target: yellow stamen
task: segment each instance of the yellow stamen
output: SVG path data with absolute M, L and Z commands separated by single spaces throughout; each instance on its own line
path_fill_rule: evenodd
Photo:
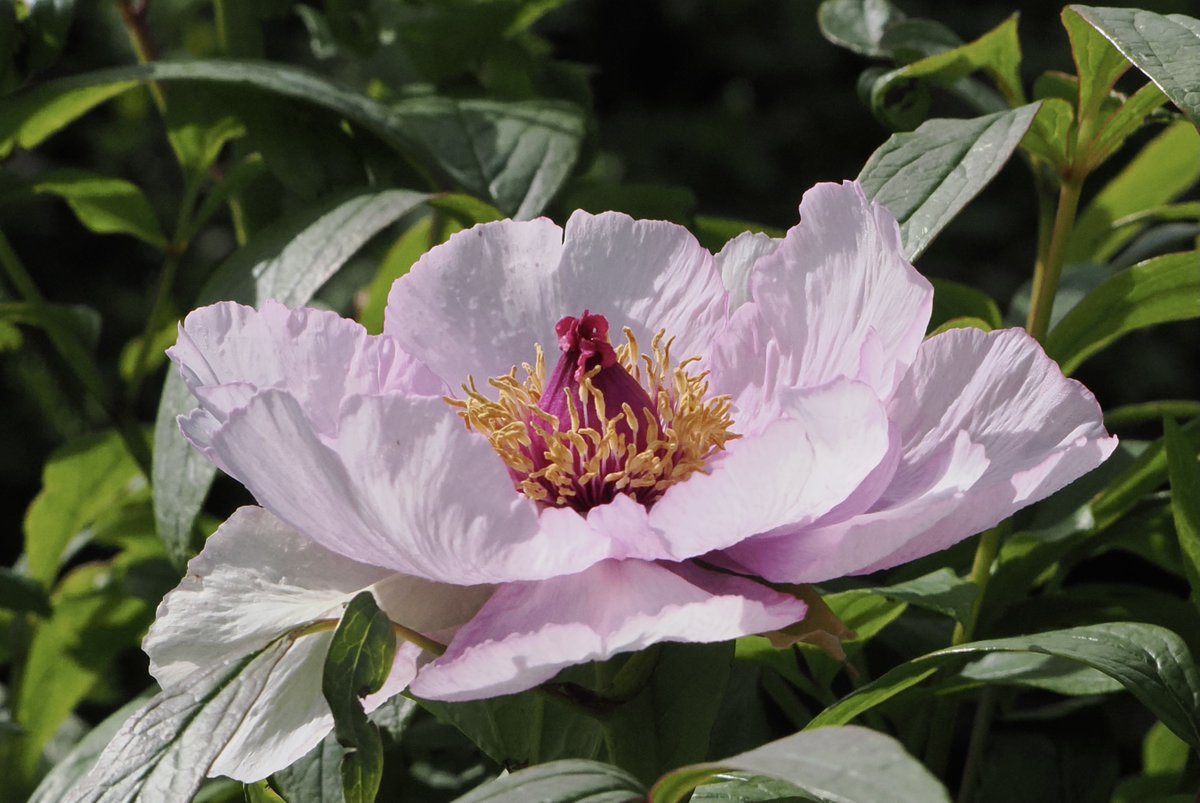
M 629 493 L 643 503 L 652 503 L 670 486 L 703 469 L 710 457 L 739 435 L 732 432 L 731 399 L 727 396 L 709 396 L 708 372 L 692 373 L 688 369 L 700 359 L 693 356 L 672 367 L 670 354 L 674 340 L 660 330 L 651 341 L 650 352 L 643 354 L 631 329 L 623 329 L 627 341 L 616 349 L 618 363 L 645 389 L 655 408 L 641 410 L 642 418 L 627 402 L 609 418 L 604 396 L 592 381 L 601 369 L 597 366 L 586 373 L 579 383 L 577 400 L 568 392 L 566 403 L 569 426 L 560 430 L 561 421 L 539 407 L 546 383 L 545 353 L 538 344 L 534 365 L 523 364 L 521 379 L 516 368 L 487 382 L 499 394 L 494 400 L 480 391 L 472 377 L 463 387 L 464 399 L 444 398 L 458 412 L 468 429 L 484 435 L 515 477 L 516 487 L 532 499 L 547 506 L 591 506 L 599 489 Z M 588 410 L 595 410 L 597 421 L 583 421 Z

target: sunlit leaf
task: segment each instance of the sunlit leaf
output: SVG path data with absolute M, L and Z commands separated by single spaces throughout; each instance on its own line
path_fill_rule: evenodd
M 914 261 L 941 231 L 976 194 L 986 186 L 1010 157 L 1028 130 L 1038 110 L 1038 103 L 967 120 L 945 119 L 928 120 L 913 132 L 892 135 L 884 145 L 873 153 L 858 178 L 869 197 L 887 207 L 899 221 L 906 254 Z
M 750 751 L 712 764 L 689 767 L 670 773 L 655 784 L 649 798 L 652 803 L 679 803 L 686 800 L 693 789 L 725 771 L 734 770 L 759 774 L 787 781 L 819 801 L 834 803 L 874 803 L 885 800 L 895 803 L 932 803 L 950 800 L 946 790 L 918 761 L 906 753 L 897 740 L 875 731 L 849 726 L 800 732 Z
M 1047 353 L 1059 361 L 1065 373 L 1070 374 L 1088 358 L 1128 332 L 1166 322 L 1200 318 L 1200 251 L 1157 257 L 1115 274 L 1080 301 L 1051 331 L 1045 342 Z
M 66 201 L 81 223 L 91 231 L 101 234 L 119 233 L 132 235 L 159 248 L 166 247 L 166 238 L 155 214 L 148 201 L 139 188 L 128 181 L 97 175 L 79 170 L 62 170 L 39 177 L 33 186 L 35 192 L 58 196 Z
M 1161 15 L 1150 11 L 1130 8 L 1100 8 L 1075 5 L 1068 7 L 1094 27 L 1143 72 L 1194 122 L 1200 125 L 1200 20 L 1180 14 Z
M 995 652 L 1024 652 L 1055 656 L 1079 662 L 1098 670 L 1118 681 L 1174 732 L 1194 747 L 1200 748 L 1200 674 L 1185 644 L 1175 633 L 1154 625 L 1126 622 L 1092 625 L 1038 634 L 970 643 L 935 651 L 899 666 L 827 708 L 810 723 L 809 729 L 845 723 L 902 692 L 948 663 L 963 657 Z
M 146 488 L 145 480 L 118 436 L 113 433 L 87 436 L 69 444 L 54 455 L 44 468 L 42 489 L 27 511 L 24 524 L 25 546 L 31 577 L 48 586 L 53 581 L 70 550 L 69 545 L 103 514 Z
M 1179 122 L 1162 132 L 1143 148 L 1132 161 L 1101 189 L 1082 212 L 1068 241 L 1066 262 L 1107 261 L 1142 229 L 1137 225 L 1115 226 L 1115 221 L 1174 200 L 1200 181 L 1200 133 L 1186 122 Z
M 598 762 L 578 759 L 570 759 L 541 764 L 509 774 L 481 786 L 458 799 L 455 803 L 526 803 L 533 800 L 548 803 L 637 803 L 644 800 L 644 789 L 637 780 L 619 768 Z
M 906 19 L 906 15 L 887 0 L 824 0 L 818 10 L 818 21 L 823 35 L 831 42 L 866 56 L 879 57 L 889 55 L 890 51 L 882 47 L 882 38 L 889 28 Z
M 1174 421 L 1168 418 L 1165 422 L 1165 440 L 1172 496 L 1171 505 L 1183 562 L 1183 572 L 1191 587 L 1193 600 L 1200 606 L 1200 466 L 1197 462 L 1196 450 Z

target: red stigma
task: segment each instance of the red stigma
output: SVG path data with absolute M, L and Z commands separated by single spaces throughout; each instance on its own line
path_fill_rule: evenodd
M 587 371 L 598 365 L 602 368 L 608 368 L 617 363 L 616 354 L 608 339 L 609 323 L 603 315 L 592 314 L 586 309 L 580 317 L 566 316 L 559 320 L 555 327 L 560 349 L 566 356 L 576 352 L 574 378 L 578 383 Z

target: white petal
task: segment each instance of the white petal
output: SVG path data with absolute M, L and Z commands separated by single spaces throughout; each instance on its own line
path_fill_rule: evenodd
M 151 670 L 165 690 L 188 684 L 192 674 L 250 655 L 312 622 L 339 617 L 347 600 L 369 588 L 390 618 L 430 637 L 449 641 L 458 627 L 478 611 L 493 589 L 486 587 L 464 588 L 438 585 L 350 561 L 315 544 L 261 508 L 240 508 L 207 542 L 203 551 L 189 565 L 189 573 L 164 600 L 143 646 L 150 658 Z M 264 689 L 215 762 L 210 774 L 223 774 L 249 783 L 293 763 L 319 742 L 333 725 L 321 688 L 323 665 L 332 630 L 297 637 L 275 664 Z M 401 644 L 385 687 L 364 701 L 368 711 L 403 690 L 415 674 L 420 651 L 411 644 Z

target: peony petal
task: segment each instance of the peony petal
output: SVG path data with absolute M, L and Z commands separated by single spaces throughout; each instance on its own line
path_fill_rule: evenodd
M 860 574 L 894 566 L 948 547 L 969 536 L 999 523 L 1016 511 L 1053 493 L 1105 461 L 1117 442 L 1104 431 L 1101 412 L 1092 395 L 1080 383 L 1067 379 L 1030 336 L 1019 330 L 988 332 L 960 328 L 928 340 L 895 396 L 890 413 L 903 438 L 901 461 L 888 487 L 868 513 L 769 538 L 752 539 L 727 551 L 726 556 L 746 569 L 775 582 L 817 582 L 848 574 Z
M 790 415 L 772 424 L 757 436 L 734 441 L 721 456 L 711 461 L 709 474 L 696 474 L 668 490 L 649 512 L 649 525 L 662 537 L 668 557 L 679 560 L 731 546 L 753 535 L 810 524 L 836 509 L 865 510 L 876 500 L 894 470 L 899 447 L 883 408 L 871 389 L 858 382 L 841 382 L 822 389 L 797 394 L 783 401 Z
M 687 564 L 666 566 L 642 561 L 605 561 L 580 574 L 534 583 L 517 583 L 501 587 L 470 624 L 461 629 L 445 655 L 422 669 L 410 687 L 418 697 L 454 701 L 477 699 L 521 691 L 551 679 L 564 667 L 638 650 L 663 641 L 716 642 L 787 626 L 802 618 L 807 608 L 799 600 L 743 578 L 709 572 Z
M 305 308 L 294 310 L 268 299 L 260 310 L 227 301 L 192 311 L 180 327 L 177 344 L 167 351 L 202 406 L 219 421 L 225 421 L 231 411 L 245 404 L 256 391 L 271 388 L 284 389 L 296 398 L 320 432 L 332 431 L 342 399 L 351 394 L 406 393 L 441 395 L 445 388 L 429 371 L 401 349 L 393 338 L 371 336 L 359 325 L 332 312 Z
M 312 428 L 296 400 L 279 391 L 265 391 L 235 413 L 211 441 L 218 459 L 254 494 L 259 503 L 324 546 L 349 558 L 431 580 L 468 585 L 519 579 L 537 579 L 580 570 L 610 555 L 613 546 L 572 509 L 549 509 L 539 512 L 535 504 L 515 490 L 509 475 L 485 438 L 468 431 L 442 399 L 398 396 L 352 397 L 345 402 L 336 436 L 324 440 Z
M 686 228 L 669 222 L 637 220 L 621 213 L 607 212 L 596 216 L 577 210 L 566 225 L 562 264 L 554 280 L 560 285 L 564 306 L 562 314 L 579 315 L 585 308 L 608 317 L 614 342 L 622 342 L 622 329 L 627 326 L 645 344 L 661 329 L 676 339 L 673 352 L 679 360 L 691 356 L 706 356 L 717 331 L 724 326 L 728 296 L 712 255 L 700 245 Z
M 713 366 L 714 391 L 735 397 L 737 422 L 758 420 L 752 410 L 770 406 L 770 394 L 777 388 L 814 388 L 844 377 L 870 384 L 880 398 L 888 399 L 918 351 L 931 311 L 932 289 L 904 257 L 896 222 L 887 210 L 869 201 L 855 182 L 820 184 L 805 194 L 801 206 L 801 222 L 789 231 L 777 249 L 755 261 L 750 278 L 752 302 L 738 308 L 729 329 L 718 339 Z
M 561 282 L 556 274 L 563 248 L 563 231 L 547 218 L 524 222 L 502 221 L 480 225 L 456 234 L 421 257 L 408 274 L 394 283 L 388 299 L 384 329 L 455 389 L 472 376 L 481 382 L 534 359 L 536 342 L 545 346 L 552 361 L 556 350 L 555 323 L 566 314 L 579 314 L 567 310 L 561 299 Z
M 1064 377 L 1060 369 L 1024 331 L 1015 328 L 987 333 L 974 329 L 957 329 L 932 338 L 924 344 L 909 376 L 898 390 L 890 414 L 903 434 L 905 473 L 911 473 L 964 430 L 983 450 L 989 464 L 948 517 L 863 571 L 889 567 L 945 548 L 969 535 L 994 526 L 1018 510 L 1048 496 L 1101 464 L 1114 451 L 1118 440 L 1105 431 L 1101 410 L 1094 397 L 1082 384 Z
M 188 576 L 164 599 L 143 646 L 149 656 L 151 672 L 165 690 L 188 683 L 193 673 L 254 654 L 270 643 L 315 621 L 339 617 L 346 602 L 358 592 L 370 588 L 389 617 L 419 632 L 449 641 L 455 630 L 481 607 L 493 589 L 441 586 L 350 561 L 310 541 L 261 508 L 245 507 L 235 512 L 207 542 L 203 551 L 189 565 Z M 298 637 L 276 663 L 263 692 L 210 770 L 249 783 L 291 764 L 320 741 L 332 728 L 332 719 L 320 688 L 323 664 L 332 630 Z M 384 689 L 366 700 L 369 710 L 403 690 L 415 674 L 420 652 L 411 645 L 402 645 Z
M 743 232 L 727 242 L 714 257 L 723 282 L 729 294 L 729 308 L 731 312 L 745 303 L 751 300 L 751 274 L 755 263 L 762 257 L 773 253 L 779 246 L 782 241 L 761 233 Z

